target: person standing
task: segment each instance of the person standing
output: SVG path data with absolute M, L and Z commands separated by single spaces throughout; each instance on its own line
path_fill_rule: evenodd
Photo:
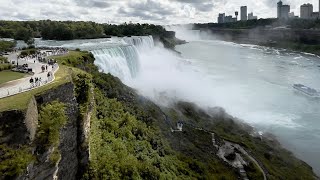
M 49 83 L 50 80 L 50 73 L 49 71 L 47 75 L 48 81 Z
M 30 88 L 33 88 L 34 87 L 34 83 L 33 85 L 34 81 L 32 77 L 31 78 L 29 81 L 30 83 Z
M 35 86 L 38 86 L 38 79 L 39 78 L 35 77 Z

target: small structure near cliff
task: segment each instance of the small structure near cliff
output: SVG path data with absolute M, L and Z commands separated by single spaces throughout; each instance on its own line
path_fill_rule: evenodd
M 172 129 L 171 127 L 171 132 L 182 132 L 183 128 L 183 122 L 181 121 L 180 120 L 177 124 L 177 129 Z
M 233 144 L 233 143 L 226 141 L 224 141 L 224 145 L 220 146 L 218 152 L 217 151 L 217 156 L 223 160 L 225 162 L 234 168 L 238 170 L 243 180 L 248 180 L 248 179 L 244 166 L 247 166 L 248 164 L 243 158 L 241 154 L 242 153 L 239 153 L 237 149 Z

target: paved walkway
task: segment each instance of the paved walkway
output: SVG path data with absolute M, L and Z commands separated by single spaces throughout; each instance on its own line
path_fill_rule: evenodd
M 23 59 L 19 59 L 18 62 L 20 64 L 28 64 L 28 67 L 32 68 L 34 74 L 24 78 L 8 82 L 0 86 L 0 99 L 3 98 L 14 95 L 34 89 L 42 86 L 49 83 L 53 82 L 55 78 L 54 74 L 56 73 L 59 68 L 58 64 L 53 65 L 53 66 L 43 63 L 39 62 L 36 58 L 27 58 Z M 13 53 L 8 56 L 8 60 L 11 62 L 13 61 L 17 61 L 17 53 Z M 36 77 L 40 79 L 41 77 L 41 82 L 38 83 L 38 85 L 33 84 L 33 85 L 29 82 L 31 78 L 31 76 L 34 80 Z M 41 67 L 47 65 L 48 69 L 44 72 L 43 73 Z M 48 72 L 51 72 L 52 76 L 48 78 L 47 76 Z

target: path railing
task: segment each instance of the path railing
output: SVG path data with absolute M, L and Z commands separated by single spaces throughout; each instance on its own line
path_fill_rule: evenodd
M 54 64 L 51 71 L 47 71 L 50 72 L 52 72 L 50 77 L 47 77 L 47 73 L 36 74 L 32 76 L 33 79 L 35 79 L 35 77 L 41 78 L 41 81 L 38 81 L 38 83 L 30 83 L 29 80 L 32 77 L 25 78 L 17 80 L 15 81 L 19 81 L 17 84 L 12 86 L 0 88 L 0 99 L 3 98 L 15 95 L 21 93 L 25 92 L 41 87 L 54 81 L 55 79 L 55 74 L 58 70 L 59 69 L 59 65 L 58 64 Z

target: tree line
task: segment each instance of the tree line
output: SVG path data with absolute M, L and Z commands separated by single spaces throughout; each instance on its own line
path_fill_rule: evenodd
M 320 19 L 313 20 L 303 19 L 299 19 L 281 20 L 274 18 L 271 18 L 267 19 L 259 19 L 243 21 L 240 21 L 228 23 L 210 23 L 198 24 L 194 24 L 194 29 L 217 28 L 238 29 L 249 29 L 262 27 L 271 26 L 269 27 L 287 26 L 294 29 L 319 29 L 320 27 Z
M 86 39 L 101 38 L 111 36 L 127 36 L 150 35 L 156 35 L 161 37 L 168 36 L 168 32 L 161 26 L 149 24 L 129 24 L 125 23 L 120 25 L 102 24 L 97 23 L 93 22 L 73 21 L 60 21 L 42 20 L 40 21 L 0 21 L 0 38 L 11 38 L 17 40 L 22 40 L 31 44 L 33 38 L 42 38 L 46 40 L 65 40 L 82 39 Z

